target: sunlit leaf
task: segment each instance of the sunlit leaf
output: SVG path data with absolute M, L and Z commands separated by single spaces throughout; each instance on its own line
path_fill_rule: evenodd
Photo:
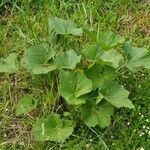
M 119 44 L 123 44 L 125 41 L 125 39 L 121 36 L 110 31 L 99 31 L 99 32 L 95 30 L 92 28 L 86 28 L 85 31 L 88 35 L 89 36 L 92 38 L 93 42 L 97 43 L 97 45 L 98 43 L 100 47 L 104 49 L 108 49 L 121 45 Z
M 86 46 L 84 50 L 83 51 L 84 56 L 85 54 L 86 59 L 90 60 L 91 61 L 97 61 L 97 60 L 110 63 L 111 66 L 115 68 L 117 68 L 124 64 L 124 59 L 122 55 L 123 54 L 121 54 L 116 50 L 113 49 L 107 50 L 102 49 L 98 44 L 92 44 L 94 45 L 90 45 Z

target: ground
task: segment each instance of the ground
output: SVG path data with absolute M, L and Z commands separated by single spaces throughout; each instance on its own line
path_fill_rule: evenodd
M 115 115 L 113 116 L 111 125 L 107 128 L 103 129 L 97 127 L 93 129 L 87 127 L 82 124 L 75 131 L 69 139 L 65 143 L 41 142 L 36 142 L 33 137 L 31 130 L 31 125 L 35 120 L 36 116 L 40 114 L 48 114 L 50 111 L 45 102 L 41 96 L 46 88 L 46 82 L 43 77 L 36 78 L 24 70 L 16 74 L 0 74 L 0 149 L 4 150 L 11 149 L 37 149 L 41 150 L 55 149 L 53 150 L 62 149 L 70 150 L 77 149 L 98 150 L 103 149 L 122 150 L 146 150 L 150 150 L 150 114 L 149 110 L 150 106 L 150 72 L 146 70 L 141 70 L 133 75 L 125 71 L 122 72 L 124 78 L 120 78 L 120 82 L 131 92 L 130 97 L 135 106 L 134 110 L 123 109 L 115 110 Z M 83 27 L 88 26 L 93 27 L 101 31 L 109 30 L 119 34 L 131 41 L 135 46 L 144 47 L 150 50 L 150 4 L 149 0 L 108 0 L 104 1 L 100 0 L 31 0 L 2 0 L 0 3 L 0 57 L 6 56 L 11 52 L 18 52 L 20 57 L 28 45 L 39 43 L 47 36 L 48 17 L 51 15 L 66 19 L 70 19 L 80 26 Z M 31 93 L 41 99 L 38 112 L 33 112 L 29 115 L 21 117 L 17 117 L 15 113 L 16 106 L 19 100 L 25 93 Z M 81 39 L 81 46 L 87 40 Z M 78 49 L 80 49 L 79 45 L 73 45 Z

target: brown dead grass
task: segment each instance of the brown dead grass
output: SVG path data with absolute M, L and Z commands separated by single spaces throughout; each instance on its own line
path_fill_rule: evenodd
M 136 14 L 132 11 L 131 10 L 127 10 L 125 11 L 121 11 L 120 16 L 122 16 L 119 22 L 119 30 L 127 32 L 125 31 L 127 31 L 132 33 L 133 31 L 139 34 L 142 34 L 144 36 L 150 36 L 150 13 L 148 12 L 144 12 L 146 11 L 141 10 L 137 13 Z

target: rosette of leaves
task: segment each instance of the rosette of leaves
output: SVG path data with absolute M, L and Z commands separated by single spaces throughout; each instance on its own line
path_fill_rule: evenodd
M 21 66 L 33 74 L 45 74 L 53 72 L 57 72 L 55 74 L 57 81 L 52 81 L 57 83 L 56 91 L 60 97 L 65 101 L 64 105 L 68 105 L 68 112 L 72 113 L 72 107 L 78 113 L 80 118 L 87 126 L 94 127 L 98 125 L 102 127 L 107 127 L 111 122 L 111 117 L 113 114 L 114 108 L 126 107 L 132 109 L 135 107 L 129 99 L 129 92 L 123 86 L 119 84 L 117 77 L 118 70 L 122 68 L 126 68 L 134 72 L 140 67 L 150 69 L 150 54 L 147 49 L 134 47 L 127 43 L 124 38 L 111 32 L 104 32 L 98 33 L 94 30 L 86 30 L 86 32 L 92 40 L 92 44 L 86 44 L 84 49 L 79 55 L 78 51 L 74 50 L 57 49 L 52 47 L 50 43 L 43 43 L 31 46 L 25 51 L 21 60 Z M 35 139 L 39 141 L 49 140 L 51 141 L 62 142 L 72 134 L 75 125 L 71 122 L 77 121 L 72 118 L 78 118 L 72 115 L 71 120 L 64 118 L 63 113 L 60 114 L 52 114 L 48 116 L 38 118 L 33 128 Z M 49 22 L 49 32 L 55 32 L 55 35 L 59 34 L 66 35 L 70 34 L 71 35 L 81 36 L 83 31 L 83 30 L 70 20 L 65 20 L 55 17 L 50 17 Z M 17 58 L 17 55 L 11 54 L 4 59 L 1 59 L 0 64 L 1 72 L 13 73 L 18 71 L 19 66 Z M 37 101 L 28 95 L 18 102 L 17 115 L 27 114 L 38 105 Z M 69 108 L 71 104 L 71 111 Z M 25 108 L 22 111 L 21 108 Z

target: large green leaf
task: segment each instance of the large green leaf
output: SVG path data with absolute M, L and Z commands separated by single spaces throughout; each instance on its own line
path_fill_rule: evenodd
M 72 122 L 72 121 L 61 119 L 60 120 L 60 116 L 57 114 L 52 114 L 46 117 L 47 118 L 41 117 L 43 118 L 38 119 L 33 129 L 34 133 L 35 140 L 40 141 L 48 141 L 63 142 L 72 134 L 74 126 Z
M 92 42 L 96 42 L 99 34 L 94 28 L 90 27 L 85 27 L 84 30 L 85 34 L 86 32 L 89 38 L 90 37 L 92 41 Z
M 38 101 L 35 99 L 30 95 L 25 95 L 18 103 L 16 107 L 16 115 L 19 115 L 26 114 L 36 108 L 37 104 Z
M 15 53 L 10 53 L 5 59 L 1 58 L 0 61 L 0 74 L 1 72 L 8 73 L 16 73 L 19 69 L 19 63 L 17 57 L 19 56 Z
M 124 62 L 124 58 L 123 58 L 122 54 L 121 54 L 116 50 L 112 49 L 108 50 L 107 51 L 103 49 L 97 44 L 92 44 L 94 45 L 90 45 L 86 46 L 84 50 L 83 51 L 84 54 L 86 58 L 87 58 L 92 61 L 101 60 L 101 61 L 111 63 L 109 64 L 113 66 L 111 67 L 117 68 L 121 66 Z
M 121 107 L 127 107 L 131 109 L 135 107 L 134 106 L 130 100 L 128 99 L 129 93 L 129 92 L 116 82 L 109 82 L 111 83 L 107 83 L 100 91 L 101 93 L 107 101 L 116 107 L 120 108 Z
M 97 41 L 100 45 L 102 48 L 107 49 L 117 46 L 120 44 L 124 43 L 125 39 L 119 35 L 116 34 L 112 32 L 101 32 L 99 35 L 99 37 Z
M 123 48 L 126 53 L 128 56 L 128 62 L 126 63 L 126 67 L 132 71 L 136 71 L 136 69 L 140 67 L 144 67 L 148 69 L 150 69 L 150 53 L 147 49 L 143 48 L 132 47 L 130 44 L 127 43 L 123 45 Z
M 54 30 L 57 34 L 65 34 L 63 35 L 67 34 L 71 34 L 79 36 L 82 35 L 83 32 L 81 28 L 78 28 L 76 24 L 69 20 L 64 20 L 57 17 L 50 17 L 49 20 L 49 30 L 52 31 Z
M 99 33 L 95 30 L 92 28 L 86 28 L 85 31 L 92 39 L 93 41 L 100 45 L 101 48 L 105 49 L 109 49 L 120 45 L 121 43 L 122 45 L 125 41 L 125 39 L 121 36 L 110 31 L 100 31 Z
M 104 51 L 100 56 L 101 59 L 105 62 L 110 62 L 113 67 L 116 68 L 120 67 L 124 62 L 124 58 L 123 58 L 122 54 L 121 54 L 117 51 L 113 49 L 112 49 L 108 51 Z
M 98 125 L 102 127 L 105 127 L 110 125 L 111 121 L 111 115 L 113 115 L 113 109 L 114 107 L 108 103 L 106 102 L 102 104 L 100 104 L 96 106 L 89 100 L 88 102 L 87 100 L 87 103 L 81 106 L 81 118 L 87 125 L 91 127 L 96 127 L 94 126 Z
M 35 74 L 45 74 L 55 69 L 56 67 L 52 64 L 48 62 L 54 55 L 54 53 L 52 49 L 50 48 L 48 44 L 44 43 L 43 44 L 32 46 L 28 48 L 25 52 L 21 62 L 23 67 L 24 67 Z
M 62 71 L 60 77 L 60 85 L 59 89 L 61 96 L 65 98 L 66 101 L 70 104 L 76 105 L 80 104 L 85 103 L 85 101 L 84 97 L 81 96 L 83 95 L 90 92 L 92 89 L 92 82 L 88 79 L 87 78 L 82 71 L 74 72 L 66 71 Z
M 98 87 L 98 88 L 102 88 L 107 82 L 112 80 L 113 78 L 114 80 L 115 74 L 115 69 L 110 66 L 106 64 L 96 62 L 96 63 L 87 70 L 85 74 L 86 74 L 87 77 L 91 80 L 92 80 L 93 86 L 94 89 Z
M 79 63 L 81 59 L 81 54 L 79 57 L 74 50 L 69 50 L 65 52 L 59 52 L 55 59 L 54 60 L 54 64 L 55 64 L 57 68 L 64 68 L 71 69 L 75 69 L 75 68 L 77 64 L 78 63 Z
M 86 58 L 92 61 L 94 61 L 100 58 L 100 55 L 105 51 L 102 49 L 101 48 L 98 44 L 93 44 L 91 45 L 86 45 L 83 51 L 84 54 Z

